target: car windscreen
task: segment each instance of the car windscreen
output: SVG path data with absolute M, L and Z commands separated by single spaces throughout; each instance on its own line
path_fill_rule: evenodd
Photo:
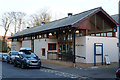
M 11 52 L 12 55 L 17 55 L 19 53 L 17 52 Z
M 7 54 L 3 54 L 3 56 L 7 56 Z
M 23 56 L 26 57 L 37 57 L 34 53 L 30 52 L 26 53 L 28 54 L 24 53 Z

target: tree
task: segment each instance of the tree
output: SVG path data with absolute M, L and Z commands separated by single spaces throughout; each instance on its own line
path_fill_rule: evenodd
M 15 33 L 14 34 L 16 34 L 18 32 L 20 32 L 22 24 L 25 24 L 24 19 L 24 18 L 26 14 L 22 12 L 7 12 L 3 14 L 1 19 L 2 19 L 1 23 L 2 21 L 2 26 L 3 26 L 5 31 L 2 41 L 2 51 L 6 50 L 5 49 L 5 41 L 6 35 L 8 31 L 11 26 L 9 25 L 12 25 L 13 26 L 14 24 L 14 29 Z
M 2 17 L 2 26 L 3 26 L 5 31 L 2 42 L 2 51 L 4 51 L 5 47 L 5 41 L 6 35 L 12 22 L 11 13 L 7 12 L 3 14 Z
M 14 34 L 17 34 L 15 33 L 20 32 L 21 28 L 21 26 L 24 22 L 24 17 L 27 15 L 23 12 L 11 12 L 11 15 L 13 19 L 14 30 Z
M 43 9 L 41 10 L 40 11 L 40 12 L 36 14 L 34 14 L 30 16 L 32 18 L 27 22 L 28 24 L 28 26 L 35 27 L 36 26 L 40 26 L 42 22 L 47 23 L 49 23 L 51 18 L 50 14 L 47 9 Z

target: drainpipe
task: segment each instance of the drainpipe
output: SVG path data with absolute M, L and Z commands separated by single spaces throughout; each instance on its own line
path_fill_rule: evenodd
M 119 69 L 120 67 L 120 0 L 119 1 Z
M 75 63 L 76 63 L 75 60 L 76 59 L 75 56 L 75 33 L 76 29 L 74 27 L 73 34 L 73 58 L 74 68 L 76 66 Z

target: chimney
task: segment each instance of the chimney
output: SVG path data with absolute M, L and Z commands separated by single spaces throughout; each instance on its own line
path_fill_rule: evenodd
M 72 13 L 68 13 L 68 17 L 72 16 Z
M 28 30 L 30 27 L 27 27 Z
M 41 25 L 44 25 L 45 23 L 46 22 L 41 22 Z

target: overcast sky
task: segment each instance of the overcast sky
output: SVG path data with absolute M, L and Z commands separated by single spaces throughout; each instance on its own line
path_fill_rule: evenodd
M 118 4 L 119 0 L 0 0 L 0 16 L 5 12 L 13 11 L 17 11 L 24 12 L 28 15 L 30 15 L 40 11 L 40 9 L 45 8 L 47 8 L 49 11 L 52 17 L 52 20 L 59 19 L 67 16 L 67 13 L 71 13 L 75 14 L 91 9 L 98 7 L 101 7 L 110 15 L 118 14 Z M 0 27 L 0 36 L 4 34 L 4 29 Z M 9 35 L 11 34 L 9 34 L 10 30 L 7 35 Z

